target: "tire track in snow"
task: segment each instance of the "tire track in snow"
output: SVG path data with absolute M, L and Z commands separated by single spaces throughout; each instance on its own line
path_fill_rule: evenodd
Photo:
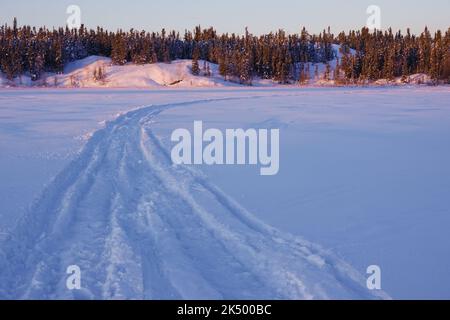
M 18 225 L 14 234 L 0 245 L 0 298 L 111 299 L 266 299 L 389 298 L 384 292 L 372 293 L 365 289 L 365 280 L 347 264 L 327 251 L 300 238 L 283 234 L 259 221 L 200 173 L 190 168 L 172 165 L 169 155 L 151 129 L 151 121 L 166 109 L 216 102 L 258 98 L 266 96 L 212 99 L 141 108 L 119 117 L 94 134 L 76 160 L 60 173 L 36 201 Z M 74 264 L 81 266 L 83 290 L 72 292 L 65 289 L 66 267 Z

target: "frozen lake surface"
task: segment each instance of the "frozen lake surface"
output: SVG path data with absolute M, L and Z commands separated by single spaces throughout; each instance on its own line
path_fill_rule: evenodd
M 367 266 L 378 265 L 382 268 L 382 289 L 395 299 L 416 298 L 450 298 L 450 88 L 408 88 L 215 89 L 195 90 L 0 90 L 0 194 L 1 270 L 0 297 L 47 298 L 51 297 L 74 298 L 368 298 L 387 297 L 382 293 L 366 292 L 363 282 Z M 211 128 L 278 128 L 281 135 L 280 173 L 272 177 L 260 176 L 258 166 L 224 166 L 176 168 L 167 163 L 166 155 L 171 150 L 170 134 L 176 128 L 191 128 L 198 119 Z M 67 262 L 91 270 L 86 276 L 86 289 L 72 297 L 62 286 Z

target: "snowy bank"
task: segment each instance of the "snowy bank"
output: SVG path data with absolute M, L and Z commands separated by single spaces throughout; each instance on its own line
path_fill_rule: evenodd
M 0 73 L 0 88 L 15 87 L 46 87 L 69 88 L 153 88 L 176 87 L 180 88 L 221 87 L 240 87 L 244 86 L 235 82 L 227 81 L 219 74 L 218 65 L 209 62 L 210 75 L 206 76 L 205 71 L 201 70 L 200 75 L 196 76 L 191 73 L 192 60 L 178 60 L 171 63 L 162 63 L 139 65 L 129 63 L 123 66 L 113 65 L 110 58 L 95 56 L 91 56 L 84 59 L 69 63 L 64 69 L 64 74 L 45 73 L 40 80 L 33 82 L 28 75 L 23 75 L 11 81 L 7 80 L 4 74 Z M 304 66 L 309 79 L 303 86 L 336 86 L 337 82 L 333 78 L 335 68 L 342 55 L 339 51 L 339 46 L 335 45 L 336 58 L 329 62 L 329 75 L 327 75 L 327 65 L 323 63 L 308 63 Z M 432 84 L 429 76 L 422 74 L 415 74 L 404 79 L 398 78 L 391 80 L 381 79 L 371 83 L 363 83 L 363 85 L 388 86 L 395 85 L 409 85 Z M 282 85 L 272 80 L 255 78 L 251 84 L 256 87 L 299 86 L 299 83 L 294 81 L 290 84 Z M 204 61 L 199 61 L 200 68 L 204 69 Z

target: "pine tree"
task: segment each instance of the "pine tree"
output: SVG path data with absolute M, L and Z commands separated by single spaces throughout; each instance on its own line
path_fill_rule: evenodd
M 228 73 L 227 66 L 227 60 L 224 55 L 223 55 L 219 57 L 219 74 L 224 77 L 225 80 L 227 80 Z
M 204 75 L 207 77 L 211 77 L 212 73 L 211 72 L 210 64 L 205 60 L 204 65 Z
M 315 66 L 314 74 L 315 80 L 318 80 L 319 78 L 319 69 L 317 63 Z
M 43 50 L 38 46 L 34 47 L 36 48 L 31 47 L 29 52 L 29 59 L 30 73 L 31 79 L 32 81 L 36 81 L 40 79 L 42 74 L 44 70 L 44 64 L 45 62 Z
M 113 64 L 119 65 L 123 65 L 126 64 L 127 60 L 127 46 L 126 42 L 125 37 L 120 31 L 119 33 L 117 33 L 113 41 L 111 57 Z
M 304 85 L 308 84 L 309 80 L 309 64 L 306 64 L 306 68 L 304 63 L 301 63 L 300 70 L 299 79 L 299 83 L 300 85 Z
M 444 54 L 442 46 L 442 36 L 440 31 L 437 31 L 435 36 L 434 41 L 431 52 L 430 63 L 430 75 L 433 81 L 433 83 L 438 84 L 438 83 L 441 78 L 441 76 L 443 68 L 442 63 L 444 58 Z
M 55 59 L 55 71 L 58 73 L 62 73 L 64 69 L 64 61 L 62 44 L 60 39 L 57 40 L 55 47 L 56 54 Z
M 94 81 L 99 82 L 104 82 L 104 81 L 106 77 L 105 72 L 103 68 L 104 67 L 97 67 L 99 68 L 95 68 L 94 71 L 93 75 Z
M 342 84 L 341 72 L 341 68 L 339 59 L 337 59 L 336 64 L 336 66 L 333 72 L 333 77 L 335 84 Z
M 450 84 L 450 28 L 449 28 L 445 35 L 443 47 L 444 49 L 442 67 L 442 79 L 445 82 Z
M 419 60 L 418 71 L 422 73 L 428 73 L 430 66 L 432 43 L 431 35 L 427 27 L 426 27 L 419 40 Z
M 246 52 L 240 55 L 239 62 L 238 72 L 239 74 L 239 81 L 241 84 L 250 85 L 252 84 L 252 73 L 250 60 L 250 56 L 248 52 Z
M 395 76 L 395 52 L 393 47 L 387 49 L 387 53 L 385 55 L 385 61 L 383 69 L 383 76 L 388 80 L 393 80 Z
M 324 75 L 324 79 L 325 81 L 329 81 L 331 77 L 331 67 L 329 63 L 326 63 Z
M 171 62 L 170 52 L 168 47 L 166 46 L 164 46 L 163 53 L 163 62 L 167 64 L 170 64 Z
M 192 59 L 192 71 L 193 75 L 194 75 L 198 76 L 200 73 L 199 60 L 200 52 L 198 48 L 199 47 L 195 47 Z

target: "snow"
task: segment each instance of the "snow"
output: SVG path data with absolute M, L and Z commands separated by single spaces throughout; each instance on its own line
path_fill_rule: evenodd
M 66 76 L 58 77 L 58 86 L 68 87 L 71 83 L 71 77 L 75 79 L 76 86 L 83 87 L 129 87 L 134 88 L 177 87 L 210 87 L 228 85 L 221 78 L 217 76 L 217 66 L 212 65 L 213 77 L 197 77 L 191 74 L 191 69 L 192 61 L 188 60 L 183 60 L 175 61 L 169 64 L 162 63 L 142 65 L 136 65 L 130 64 L 123 66 L 112 66 L 110 58 L 94 57 L 89 57 L 81 61 L 69 65 L 65 71 Z M 94 70 L 103 67 L 107 77 L 104 82 L 94 80 L 93 77 Z
M 40 86 L 64 88 L 69 88 L 73 87 L 82 88 L 151 88 L 174 87 L 205 87 L 228 86 L 235 86 L 237 85 L 224 81 L 218 73 L 218 69 L 217 65 L 211 64 L 212 77 L 200 76 L 194 76 L 191 71 L 192 60 L 178 60 L 171 63 L 161 63 L 141 65 L 135 65 L 131 63 L 123 66 L 118 66 L 112 65 L 110 58 L 95 56 L 91 56 L 81 60 L 69 63 L 65 68 L 63 74 L 54 74 L 48 73 L 44 75 L 43 79 L 36 82 L 35 86 Z M 14 80 L 14 86 L 24 87 L 34 86 L 26 75 Z M 105 80 L 95 80 L 94 72 L 100 68 L 105 72 Z M 0 86 L 8 86 L 8 83 L 2 75 Z M 203 66 L 203 61 L 200 61 L 200 65 Z
M 448 280 L 450 267 L 449 202 L 447 195 L 450 190 L 449 149 L 449 87 L 363 88 L 218 88 L 196 90 L 62 89 L 4 90 L 0 91 L 0 173 L 2 177 L 0 192 L 2 202 L 0 248 L 0 298 L 124 299 L 210 299 L 265 298 L 309 299 L 432 298 L 450 298 Z M 260 177 L 257 167 L 216 166 L 189 167 L 173 166 L 170 160 L 170 133 L 177 128 L 191 128 L 194 120 L 203 120 L 205 126 L 217 128 L 281 128 L 281 172 L 276 177 Z M 365 287 L 365 270 L 375 263 L 383 272 L 383 291 L 368 291 Z M 65 289 L 66 267 L 74 264 L 81 266 L 83 290 L 72 292 Z

